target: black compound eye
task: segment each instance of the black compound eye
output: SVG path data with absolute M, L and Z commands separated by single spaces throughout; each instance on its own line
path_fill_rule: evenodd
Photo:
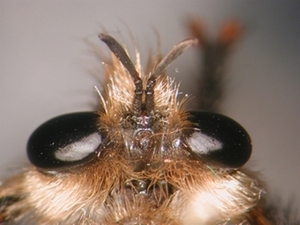
M 86 162 L 95 157 L 94 152 L 102 142 L 102 137 L 97 128 L 97 121 L 99 117 L 95 112 L 82 112 L 78 113 L 75 113 L 59 116 L 46 122 L 37 128 L 30 137 L 27 144 L 27 152 L 30 162 L 37 167 L 45 169 L 56 169 L 78 165 Z
M 246 163 L 250 157 L 252 148 L 250 136 L 242 126 L 233 120 L 225 116 L 215 113 L 196 111 L 189 111 L 188 120 L 193 123 L 193 127 L 192 131 L 187 131 L 188 135 L 186 141 L 191 150 L 198 155 L 205 157 L 213 161 L 229 167 L 239 167 Z

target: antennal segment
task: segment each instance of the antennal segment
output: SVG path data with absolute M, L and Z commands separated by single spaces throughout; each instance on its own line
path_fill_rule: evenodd
M 155 106 L 154 101 L 154 88 L 156 81 L 155 77 L 151 75 L 147 82 L 146 91 L 145 103 L 146 107 L 147 115 L 150 115 L 152 111 L 153 111 Z
M 165 70 L 170 64 L 173 61 L 180 55 L 182 54 L 185 49 L 191 46 L 197 45 L 198 43 L 198 39 L 194 38 L 195 39 L 188 39 L 181 42 L 172 49 L 161 61 L 158 65 L 156 69 L 151 76 L 155 79 L 161 74 L 165 71 Z
M 112 37 L 108 35 L 102 33 L 97 36 L 105 43 L 106 43 L 109 48 L 119 60 L 122 64 L 127 70 L 131 76 L 134 82 L 135 86 L 135 95 L 133 103 L 133 111 L 135 115 L 136 115 L 140 114 L 141 110 L 142 102 L 143 89 L 142 85 L 142 81 L 137 71 L 136 70 L 134 65 L 122 46 Z
M 154 103 L 154 88 L 156 81 L 157 77 L 161 75 L 170 64 L 173 61 L 179 56 L 182 54 L 185 49 L 191 46 L 196 45 L 198 44 L 198 40 L 194 38 L 195 39 L 188 39 L 183 41 L 174 47 L 161 61 L 158 65 L 156 69 L 151 75 L 147 83 L 146 90 L 146 108 L 148 115 L 152 112 L 155 106 Z

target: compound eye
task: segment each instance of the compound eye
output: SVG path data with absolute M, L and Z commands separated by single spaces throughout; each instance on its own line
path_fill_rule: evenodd
M 95 150 L 98 148 L 102 141 L 102 137 L 97 128 L 97 121 L 99 117 L 95 112 L 82 112 L 78 113 L 75 113 L 59 116 L 46 122 L 37 128 L 30 137 L 27 144 L 27 152 L 30 162 L 37 167 L 44 169 L 58 169 L 83 164 L 95 157 Z
M 188 145 L 193 152 L 200 156 L 229 167 L 239 167 L 246 163 L 250 157 L 252 148 L 250 136 L 242 126 L 233 120 L 225 116 L 219 114 L 206 112 L 194 111 L 189 111 L 188 120 L 193 123 L 193 129 L 185 132 L 188 134 L 186 141 Z

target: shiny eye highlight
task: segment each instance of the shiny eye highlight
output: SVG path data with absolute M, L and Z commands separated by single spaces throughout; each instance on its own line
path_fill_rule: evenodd
M 103 138 L 97 127 L 97 121 L 99 117 L 95 112 L 81 112 L 79 113 L 72 113 L 56 117 L 46 122 L 36 129 L 31 135 L 27 144 L 27 154 L 32 164 L 43 169 L 56 169 L 73 166 L 85 163 L 95 157 L 94 153 L 101 143 Z
M 216 113 L 196 111 L 189 111 L 188 119 L 193 125 L 193 129 L 185 131 L 188 135 L 186 140 L 187 144 L 193 152 L 200 156 L 229 167 L 239 167 L 246 163 L 250 157 L 252 149 L 250 137 L 245 129 L 239 124 L 233 120 L 225 116 Z

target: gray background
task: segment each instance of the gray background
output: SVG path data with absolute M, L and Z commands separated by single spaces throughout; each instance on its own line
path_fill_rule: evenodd
M 145 61 L 148 55 L 147 51 L 150 47 L 155 48 L 157 41 L 155 30 L 159 32 L 164 54 L 174 45 L 189 36 L 186 26 L 187 19 L 192 16 L 200 18 L 213 36 L 221 24 L 228 19 L 235 18 L 242 22 L 246 28 L 244 35 L 237 44 L 228 63 L 228 74 L 226 80 L 228 90 L 223 112 L 238 121 L 249 131 L 253 141 L 253 154 L 248 167 L 262 173 L 272 193 L 276 193 L 284 199 L 293 198 L 299 204 L 300 183 L 299 174 L 300 144 L 299 140 L 300 118 L 300 87 L 300 6 L 299 1 L 219 1 L 215 0 L 199 1 L 67 1 L 8 1 L 1 0 L 0 5 L 0 155 L 0 167 L 1 177 L 17 172 L 28 163 L 25 150 L 28 137 L 35 128 L 43 122 L 55 116 L 69 112 L 91 110 L 98 102 L 93 86 L 101 87 L 101 69 L 97 77 L 93 75 L 101 68 L 92 50 L 94 44 L 106 54 L 108 48 L 97 39 L 97 34 L 104 28 L 111 34 L 126 43 L 131 43 L 130 31 L 136 39 Z M 169 75 L 181 81 L 181 90 L 186 93 L 196 93 L 197 87 L 196 76 L 199 54 L 195 49 L 186 52 L 169 67 Z

